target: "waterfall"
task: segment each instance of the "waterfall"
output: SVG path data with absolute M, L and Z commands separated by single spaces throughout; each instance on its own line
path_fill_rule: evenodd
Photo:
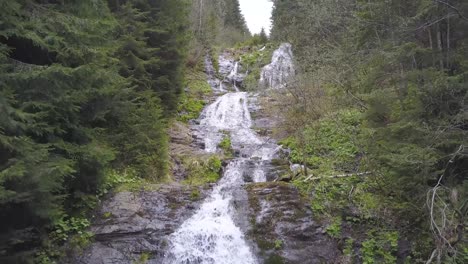
M 248 105 L 249 100 L 247 92 L 236 92 L 223 95 L 205 109 L 201 117 L 199 130 L 205 141 L 205 152 L 217 152 L 217 145 L 222 138 L 223 132 L 227 131 L 231 133 L 232 146 L 241 156 L 234 159 L 227 165 L 223 176 L 199 210 L 174 233 L 170 237 L 169 248 L 163 263 L 168 264 L 192 263 L 227 264 L 256 264 L 257 260 L 245 239 L 244 235 L 233 219 L 236 210 L 231 203 L 233 198 L 233 191 L 244 184 L 244 175 L 249 174 L 254 182 L 262 182 L 266 180 L 266 166 L 278 150 L 278 146 L 259 136 L 250 128 L 252 123 Z
M 219 74 L 224 77 L 224 81 L 220 81 L 216 78 L 210 60 L 205 60 L 208 65 L 206 71 L 213 88 L 217 91 L 223 91 L 223 83 L 232 84 L 236 92 L 227 93 L 219 97 L 211 104 L 204 109 L 195 128 L 197 138 L 202 138 L 207 153 L 217 153 L 218 145 L 227 132 L 231 137 L 232 147 L 236 153 L 236 157 L 226 167 L 223 176 L 195 214 L 183 223 L 178 230 L 169 236 L 168 249 L 163 260 L 163 264 L 256 264 L 257 260 L 244 236 L 243 232 L 236 224 L 234 216 L 237 212 L 232 203 L 235 190 L 241 188 L 245 180 L 260 182 L 266 181 L 271 160 L 277 157 L 280 147 L 267 138 L 258 136 L 252 128 L 252 121 L 249 108 L 256 97 L 245 92 L 239 92 L 237 85 L 242 82 L 245 75 L 239 73 L 240 64 L 230 59 L 227 54 L 222 54 L 219 58 Z M 271 88 L 281 88 L 294 74 L 294 68 L 290 44 L 283 44 L 278 50 L 274 52 L 271 64 L 264 67 L 262 71 L 260 83 Z
M 238 84 L 239 80 L 244 78 L 244 76 L 241 76 L 239 73 L 239 62 L 236 61 L 232 70 L 227 77 L 227 78 L 232 84 L 236 92 L 239 92 Z

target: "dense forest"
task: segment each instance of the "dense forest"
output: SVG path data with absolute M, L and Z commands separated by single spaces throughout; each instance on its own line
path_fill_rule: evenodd
M 183 69 L 188 38 L 187 24 L 188 2 L 183 0 L 152 1 L 61 1 L 1 0 L 0 48 L 1 81 L 0 164 L 0 211 L 2 240 L 0 254 L 12 254 L 16 249 L 29 248 L 46 239 L 48 232 L 52 231 L 51 240 L 66 239 L 66 230 L 88 225 L 82 209 L 97 202 L 96 195 L 105 192 L 114 179 L 112 169 L 131 171 L 135 176 L 153 180 L 164 179 L 167 175 L 167 121 L 175 112 L 183 86 Z
M 97 206 L 119 188 L 136 192 L 150 184 L 176 181 L 173 172 L 174 162 L 187 167 L 190 185 L 199 180 L 200 185 L 212 184 L 219 179 L 222 166 L 235 155 L 227 133 L 218 147 L 225 153 L 174 161 L 171 155 L 171 132 L 176 126 L 189 127 L 189 120 L 196 119 L 213 95 L 205 74 L 205 59 L 210 58 L 219 79 L 218 55 L 223 54 L 240 63 L 245 77 L 242 90 L 257 90 L 262 67 L 269 63 L 274 49 L 284 42 L 292 43 L 297 75 L 282 89 L 262 91 L 260 100 L 272 120 L 278 121 L 272 135 L 287 151 L 286 161 L 271 162 L 302 165 L 300 173 L 286 175 L 288 184 L 298 191 L 317 222 L 324 226 L 323 232 L 340 246 L 342 263 L 466 263 L 468 259 L 467 235 L 468 199 L 468 2 L 461 0 L 274 0 L 270 37 L 264 31 L 251 35 L 237 0 L 0 0 L 0 206 L 0 263 L 56 263 L 75 248 L 84 249 L 94 237 L 89 231 Z M 283 247 L 282 240 L 266 242 L 276 252 Z M 189 195 L 194 201 L 202 195 L 196 190 Z M 273 257 L 272 263 L 284 263 Z
M 467 261 L 466 232 L 467 217 L 468 173 L 468 104 L 468 3 L 462 0 L 374 1 L 339 1 L 276 0 L 273 15 L 272 39 L 279 42 L 288 41 L 293 44 L 298 68 L 297 80 L 288 86 L 289 100 L 281 99 L 279 114 L 283 116 L 281 131 L 288 131 L 290 137 L 283 142 L 293 148 L 292 159 L 305 165 L 315 177 L 336 175 L 343 178 L 305 181 L 303 177 L 297 184 L 312 198 L 312 207 L 335 221 L 337 228 L 350 223 L 356 231 L 345 240 L 351 244 L 364 240 L 361 246 L 361 255 L 366 263 L 395 263 L 396 247 L 389 242 L 407 240 L 413 249 L 406 263 L 438 262 L 449 263 L 462 263 Z
M 176 116 L 184 96 L 184 75 L 189 51 L 193 53 L 201 39 L 210 39 L 197 27 L 198 23 L 210 23 L 211 33 L 218 35 L 228 29 L 236 38 L 225 43 L 231 44 L 250 35 L 240 12 L 238 1 L 218 1 L 214 4 L 208 1 L 168 0 L 107 0 L 62 1 L 46 0 L 1 0 L 0 23 L 0 216 L 0 259 L 17 263 L 33 260 L 49 264 L 50 259 L 61 255 L 57 247 L 70 239 L 72 234 L 79 233 L 82 241 L 88 234 L 83 230 L 90 225 L 88 215 L 102 197 L 118 183 L 140 181 L 158 182 L 170 179 L 168 152 L 168 126 Z M 210 7 L 208 16 L 199 12 L 199 5 Z

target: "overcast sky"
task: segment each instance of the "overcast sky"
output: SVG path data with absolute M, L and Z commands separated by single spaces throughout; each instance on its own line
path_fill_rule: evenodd
M 259 33 L 262 27 L 264 27 L 268 35 L 269 34 L 271 25 L 271 21 L 270 21 L 273 3 L 267 0 L 239 0 L 242 12 L 247 22 L 248 27 L 252 34 Z

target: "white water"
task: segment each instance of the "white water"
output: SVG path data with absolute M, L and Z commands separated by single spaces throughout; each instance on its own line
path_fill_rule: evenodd
M 239 77 L 239 62 L 236 61 L 234 65 L 234 67 L 228 76 L 227 79 L 231 81 L 236 92 L 239 92 L 239 88 L 237 86 L 236 81 Z
M 278 149 L 277 145 L 270 143 L 264 138 L 258 137 L 250 127 L 252 123 L 250 113 L 248 109 L 248 94 L 244 92 L 236 92 L 223 95 L 205 109 L 201 118 L 199 131 L 203 134 L 205 142 L 205 151 L 213 153 L 217 151 L 217 145 L 223 137 L 222 130 L 230 132 L 233 148 L 239 152 L 241 157 L 235 159 L 229 163 L 222 178 L 215 187 L 210 195 L 204 202 L 199 210 L 191 218 L 184 222 L 178 230 L 170 236 L 169 250 L 163 263 L 170 264 L 190 264 L 194 263 L 201 264 L 256 264 L 257 261 L 239 227 L 235 224 L 233 217 L 235 210 L 231 203 L 233 198 L 233 191 L 244 184 L 243 175 L 248 173 L 255 182 L 261 182 L 266 180 L 265 163 L 272 159 Z
M 288 43 L 283 43 L 273 54 L 271 63 L 265 66 L 262 70 L 260 77 L 259 83 L 261 87 L 277 89 L 284 87 L 291 79 L 295 74 L 295 70 L 292 49 L 292 45 Z

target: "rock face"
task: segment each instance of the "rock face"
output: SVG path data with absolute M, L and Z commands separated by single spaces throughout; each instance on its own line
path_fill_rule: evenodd
M 125 192 L 117 193 L 103 203 L 97 214 L 97 218 L 90 231 L 95 234 L 95 240 L 90 246 L 77 256 L 72 257 L 70 262 L 75 263 L 98 264 L 108 263 L 117 264 L 126 264 L 133 263 L 139 259 L 142 254 L 147 254 L 151 257 L 147 263 L 157 263 L 161 257 L 167 244 L 166 237 L 177 229 L 187 218 L 191 216 L 199 205 L 199 201 L 205 197 L 204 191 L 193 187 L 189 187 L 176 184 L 155 186 L 154 191 L 144 191 L 137 193 Z
M 223 85 L 221 80 L 218 79 L 217 74 L 212 62 L 212 57 L 206 54 L 205 59 L 205 72 L 207 76 L 207 81 L 208 83 L 215 92 L 225 92 Z
M 288 43 L 283 43 L 273 54 L 273 55 L 271 64 L 265 66 L 262 70 L 259 83 L 260 87 L 278 89 L 282 88 L 295 74 L 295 72 L 293 60 L 292 45 Z
M 254 242 L 258 245 L 258 255 L 261 262 L 265 264 L 280 263 L 301 264 L 336 263 L 340 256 L 340 252 L 336 243 L 328 236 L 320 225 L 313 221 L 312 213 L 295 188 L 291 185 L 284 183 L 273 183 L 264 183 L 250 184 L 246 186 L 250 207 L 250 222 L 252 225 L 249 235 Z
M 207 75 L 208 82 L 212 88 L 216 92 L 221 93 L 229 91 L 239 91 L 239 89 L 242 85 L 246 74 L 242 72 L 242 65 L 238 62 L 233 59 L 231 54 L 224 52 L 218 58 L 218 63 L 219 69 L 217 74 L 212 62 L 212 59 L 208 56 L 205 57 L 205 72 Z

